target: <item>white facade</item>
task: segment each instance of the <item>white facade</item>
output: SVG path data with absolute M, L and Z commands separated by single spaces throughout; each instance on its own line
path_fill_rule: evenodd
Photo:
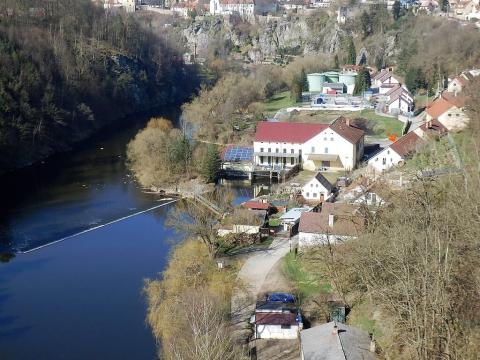
M 239 14 L 243 18 L 249 19 L 254 17 L 255 6 L 253 1 L 223 0 L 210 0 L 210 13 L 213 15 L 226 15 Z
M 368 161 L 368 165 L 375 169 L 376 171 L 381 172 L 385 171 L 389 169 L 394 166 L 398 165 L 403 159 L 399 154 L 389 147 L 387 147 L 373 157 Z
M 440 123 L 444 126 L 450 131 L 459 131 L 466 128 L 468 124 L 469 119 L 463 110 L 453 106 L 437 118 Z M 427 120 L 430 120 L 429 117 L 427 114 Z
M 389 73 L 387 77 L 386 73 L 385 76 L 373 81 L 372 86 L 374 88 L 378 87 L 378 88 L 385 84 L 393 85 L 394 84 L 400 84 L 400 82 L 394 77 L 392 73 Z
M 136 5 L 137 1 L 135 0 L 104 0 L 104 8 L 107 9 L 123 8 L 126 12 L 135 12 L 136 10 Z
M 330 190 L 324 187 L 316 177 L 314 177 L 302 187 L 302 195 L 306 200 L 313 201 L 323 201 L 328 199 L 331 195 Z
M 388 109 L 389 113 L 393 114 L 394 113 L 399 113 L 403 114 L 412 111 L 413 105 L 413 100 L 408 99 L 408 97 L 403 96 L 403 93 L 402 95 L 392 102 L 388 104 Z
M 330 243 L 331 244 L 335 243 L 339 241 L 344 241 L 352 239 L 355 239 L 355 237 L 330 234 L 323 234 L 303 232 L 299 232 L 299 248 L 303 248 L 308 247 L 325 245 Z
M 290 168 L 300 163 L 305 170 L 315 171 L 321 169 L 325 170 L 329 169 L 340 170 L 352 170 L 363 153 L 363 137 L 357 144 L 353 144 L 338 134 L 330 128 L 327 128 L 302 144 L 296 143 L 288 143 L 266 142 L 254 141 L 254 161 L 256 165 L 271 166 L 282 168 Z
M 298 324 L 294 325 L 255 325 L 255 338 L 260 339 L 297 339 L 300 328 Z

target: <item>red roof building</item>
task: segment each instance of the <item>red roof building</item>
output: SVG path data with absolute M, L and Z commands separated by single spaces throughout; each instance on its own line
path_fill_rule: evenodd
M 258 123 L 255 136 L 255 141 L 276 142 L 280 142 L 301 144 L 307 141 L 330 126 L 326 124 L 296 123 L 280 122 L 270 122 L 264 121 L 259 123 Z

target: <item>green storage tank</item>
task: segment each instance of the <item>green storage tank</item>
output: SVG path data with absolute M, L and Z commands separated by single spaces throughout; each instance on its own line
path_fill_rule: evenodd
M 332 71 L 330 72 L 323 73 L 325 74 L 325 78 L 326 82 L 331 83 L 338 83 L 339 81 L 339 73 L 337 72 Z
M 357 74 L 357 73 L 352 72 L 350 73 L 341 73 L 339 76 L 339 82 L 342 83 L 343 83 L 348 86 L 349 85 L 355 85 Z
M 309 92 L 322 92 L 323 88 L 323 85 L 325 81 L 325 77 L 324 74 L 318 73 L 311 73 L 313 74 L 308 74 L 307 77 L 309 88 Z

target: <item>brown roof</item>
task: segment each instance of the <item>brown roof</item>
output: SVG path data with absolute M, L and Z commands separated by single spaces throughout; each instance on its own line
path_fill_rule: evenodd
M 231 4 L 254 4 L 254 1 L 252 0 L 220 0 L 220 3 L 224 5 Z
M 261 312 L 255 314 L 255 323 L 258 325 L 293 325 L 297 324 L 296 319 L 296 313 L 259 313 Z
M 403 158 L 405 157 L 419 148 L 425 145 L 425 141 L 418 136 L 415 132 L 410 132 L 402 137 L 394 143 L 390 145 L 390 148 Z
M 364 135 L 364 131 L 358 127 L 354 126 L 351 122 L 351 120 L 345 117 L 340 116 L 330 125 L 330 129 L 331 129 L 351 143 L 355 144 L 361 140 Z
M 364 225 L 364 220 L 362 216 L 357 213 L 358 207 L 353 205 L 341 203 L 331 203 L 327 202 L 323 204 L 320 212 L 306 212 L 301 214 L 299 229 L 299 232 L 313 233 L 318 234 L 330 234 L 344 236 L 357 236 L 362 232 Z M 329 215 L 335 215 L 333 227 L 329 227 Z
M 253 209 L 268 210 L 270 208 L 270 204 L 258 201 L 247 201 L 241 204 L 244 208 Z
M 464 86 L 467 85 L 468 81 L 469 80 L 462 75 L 458 75 L 454 80 L 457 80 L 460 84 Z
M 440 135 L 444 134 L 448 132 L 448 129 L 436 119 L 432 119 L 434 120 L 427 121 L 423 124 L 420 126 L 421 130 L 426 131 L 428 130 L 437 132 Z
M 453 104 L 443 98 L 438 98 L 438 99 L 434 101 L 430 107 L 426 110 L 427 114 L 431 116 L 433 118 L 437 118 L 454 106 Z
M 454 93 L 450 92 L 443 92 L 441 96 L 444 99 L 450 103 L 458 108 L 463 108 L 465 104 L 465 99 L 463 96 L 459 95 L 455 95 Z

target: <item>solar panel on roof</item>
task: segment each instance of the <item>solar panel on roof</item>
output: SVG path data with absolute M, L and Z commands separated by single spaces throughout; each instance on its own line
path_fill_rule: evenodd
M 227 148 L 224 154 L 224 160 L 227 161 L 251 161 L 253 158 L 253 148 L 249 147 L 232 146 L 228 148 Z

